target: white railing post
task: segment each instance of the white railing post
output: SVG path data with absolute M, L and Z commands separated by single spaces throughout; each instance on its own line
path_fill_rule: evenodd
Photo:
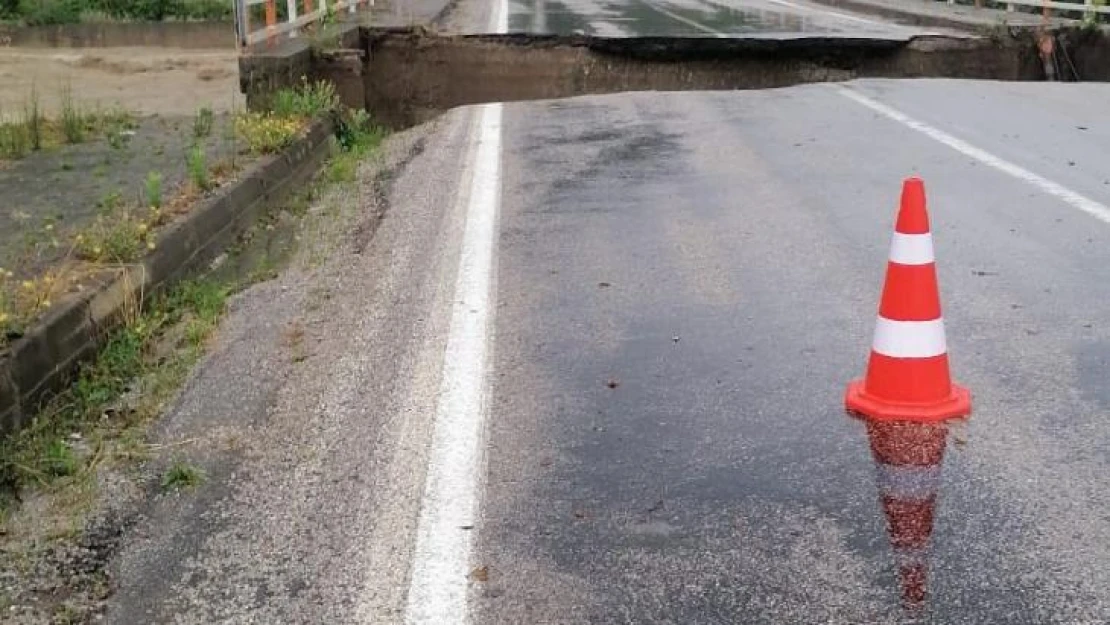
M 287 0 L 287 23 L 293 23 L 297 18 L 297 0 Z M 294 28 L 290 30 L 289 38 L 297 38 L 297 29 Z

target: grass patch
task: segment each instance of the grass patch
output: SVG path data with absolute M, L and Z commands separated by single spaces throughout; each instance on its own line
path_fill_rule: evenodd
M 186 282 L 140 309 L 141 302 L 122 328 L 114 332 L 94 360 L 82 366 L 69 388 L 51 400 L 40 412 L 32 425 L 0 442 L 0 518 L 17 503 L 18 494 L 29 488 L 50 490 L 89 479 L 101 462 L 131 458 L 140 453 L 142 429 L 175 391 L 203 351 L 204 343 L 223 311 L 230 288 L 215 282 Z M 169 357 L 165 349 L 154 349 L 168 336 L 176 337 Z
M 71 88 L 67 85 L 62 88 L 60 96 L 61 108 L 57 119 L 47 118 L 42 110 L 37 89 L 33 86 L 29 97 L 13 117 L 0 110 L 0 159 L 13 160 L 23 158 L 35 151 L 84 142 L 96 137 L 105 136 L 111 146 L 120 149 L 126 148 L 130 138 L 130 131 L 137 127 L 137 122 L 133 114 L 121 109 L 111 109 L 107 111 L 90 111 L 83 109 L 75 99 Z
M 194 120 L 193 133 L 194 138 L 199 139 L 205 138 L 211 135 L 214 121 L 214 115 L 212 109 L 207 107 L 202 107 L 198 112 Z
M 194 144 L 186 153 L 186 163 L 188 176 L 191 183 L 200 191 L 208 191 L 211 187 L 211 181 L 207 164 L 207 157 L 203 146 L 199 144 Z
M 48 272 L 33 279 L 17 280 L 11 270 L 0 268 L 0 346 L 4 345 L 10 338 L 18 337 L 43 313 L 47 310 L 66 289 L 67 281 L 63 279 L 63 272 L 59 270 Z
M 61 98 L 61 122 L 62 132 L 66 143 L 74 144 L 83 142 L 87 134 L 87 127 L 88 121 L 73 98 L 72 87 L 68 85 L 63 88 Z
M 272 154 L 281 150 L 290 145 L 304 128 L 304 122 L 299 119 L 275 116 L 271 113 L 250 112 L 241 114 L 235 118 L 236 131 L 250 153 L 254 155 Z
M 326 181 L 335 183 L 350 182 L 356 180 L 358 164 L 369 154 L 378 148 L 385 136 L 385 130 L 374 124 L 366 110 L 349 111 L 337 120 L 336 134 L 341 150 L 328 162 L 324 175 Z
M 191 490 L 202 484 L 205 478 L 205 474 L 202 469 L 194 465 L 178 460 L 173 463 L 164 473 L 161 482 L 162 489 L 166 492 L 174 492 L 184 490 Z
M 148 206 L 154 209 L 161 208 L 163 200 L 163 177 L 160 172 L 152 171 L 147 174 L 144 183 L 144 197 Z
M 283 88 L 274 93 L 270 102 L 269 111 L 278 117 L 289 118 L 311 119 L 337 108 L 340 102 L 333 83 L 326 81 L 309 82 L 304 78 L 301 84 L 294 88 Z
M 153 229 L 161 223 L 161 211 L 156 208 L 145 211 L 133 210 L 126 207 L 119 207 L 108 212 L 104 212 L 96 217 L 93 223 L 85 228 L 74 237 L 74 245 L 78 258 L 91 262 L 107 264 L 128 264 L 138 262 L 146 252 L 155 249 L 155 238 Z
M 43 145 L 43 132 L 44 120 L 42 114 L 38 92 L 36 87 L 32 85 L 30 97 L 25 105 L 24 112 L 24 126 L 26 127 L 31 149 L 36 151 L 42 149 Z
M 268 110 L 264 112 L 244 112 L 236 115 L 234 123 L 235 133 L 244 143 L 249 153 L 259 155 L 275 153 L 291 144 L 312 120 L 336 110 L 339 106 L 339 100 L 333 84 L 327 81 L 309 82 L 304 79 L 298 87 L 279 89 L 270 99 Z

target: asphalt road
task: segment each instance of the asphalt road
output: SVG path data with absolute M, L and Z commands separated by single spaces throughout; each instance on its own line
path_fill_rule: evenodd
M 1104 162 L 1106 86 L 1089 84 L 1016 84 L 920 80 L 858 82 L 763 91 L 628 94 L 458 109 L 420 131 L 389 189 L 387 215 L 373 239 L 340 251 L 320 270 L 258 287 L 238 300 L 213 356 L 200 368 L 163 428 L 180 438 L 215 431 L 242 434 L 246 447 L 212 452 L 211 480 L 193 500 L 157 502 L 120 560 L 108 622 L 457 623 L 1093 623 L 1110 621 L 1110 500 L 1106 485 L 1110 391 L 1103 374 L 1110 354 L 1110 169 Z M 971 420 L 926 433 L 870 429 L 842 412 L 844 387 L 865 367 L 902 179 L 921 175 L 928 191 L 953 374 L 974 393 Z M 930 441 L 942 476 L 930 511 L 882 503 L 875 450 Z M 681 32 L 683 21 L 659 22 L 633 5 L 562 8 L 547 2 L 543 30 L 589 27 L 599 34 Z M 309 356 L 295 365 L 281 349 L 281 329 L 294 319 L 305 327 Z M 928 537 L 925 572 L 906 569 L 906 530 Z M 490 22 L 493 31 L 536 20 L 521 4 Z M 843 17 L 795 14 L 834 30 Z
M 828 84 L 762 92 L 626 95 L 505 108 L 505 187 L 499 240 L 497 321 L 487 477 L 476 563 L 492 570 L 476 601 L 480 623 L 823 623 L 898 622 L 911 616 L 938 623 L 1087 623 L 1110 619 L 1107 530 L 1105 413 L 1110 395 L 1101 374 L 1107 359 L 1110 224 L 1049 193 L 923 134 L 922 122 L 1097 202 L 1110 200 L 1110 170 L 1097 159 L 1108 130 L 1093 104 L 1110 94 L 1105 86 L 933 81 L 864 81 L 846 88 L 916 119 L 919 129 L 883 116 Z M 902 178 L 921 175 L 929 196 L 954 376 L 973 391 L 975 413 L 946 446 L 931 543 L 925 612 L 906 613 L 867 430 L 842 412 L 844 385 L 864 367 Z
M 904 38 L 925 32 L 922 28 L 894 24 L 877 18 L 855 14 L 799 0 L 623 0 L 615 2 L 599 0 L 510 0 L 509 31 L 560 34 L 585 34 L 608 37 L 651 36 L 711 37 L 732 36 L 879 36 L 891 38 Z M 941 32 L 938 28 L 927 32 Z

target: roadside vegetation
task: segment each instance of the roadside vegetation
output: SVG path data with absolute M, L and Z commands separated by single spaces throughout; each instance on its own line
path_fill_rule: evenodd
M 170 20 L 183 21 L 231 21 L 233 17 L 232 2 L 223 0 L 0 0 L 0 20 L 27 25 L 51 25 L 90 22 L 119 21 L 143 21 L 154 22 Z
M 97 494 L 97 470 L 142 462 L 158 449 L 147 442 L 146 429 L 172 398 L 194 364 L 203 355 L 232 291 L 255 280 L 271 278 L 276 272 L 266 271 L 235 278 L 202 277 L 179 285 L 163 294 L 128 303 L 119 328 L 111 334 L 95 359 L 80 368 L 69 388 L 46 403 L 31 426 L 0 441 L 0 536 L 8 533 L 5 525 L 28 496 L 48 497 L 52 504 L 42 521 L 45 538 L 62 539 L 74 537 Z M 316 180 L 287 210 L 303 216 L 296 207 L 319 195 L 324 185 L 355 181 L 358 163 L 376 150 L 384 135 L 364 112 L 338 112 L 338 101 L 330 84 L 304 84 L 277 97 L 271 110 L 263 114 L 241 113 L 236 116 L 235 134 L 245 154 L 267 154 L 295 139 L 317 116 L 336 115 L 338 148 Z M 182 211 L 173 207 L 183 199 L 196 199 L 202 191 L 200 164 L 186 154 L 190 175 L 184 190 L 163 190 L 162 173 L 153 171 L 137 184 L 139 201 L 127 201 L 118 193 L 99 199 L 99 219 L 75 233 L 61 234 L 54 228 L 37 233 L 50 244 L 67 246 L 67 268 L 78 262 L 97 267 L 125 265 L 137 261 L 155 245 L 157 230 Z M 47 273 L 24 279 L 7 269 L 0 271 L 0 325 L 9 341 L 65 293 L 74 273 Z M 186 491 L 204 483 L 204 472 L 181 459 L 161 473 L 160 489 L 167 494 Z M 211 132 L 209 113 L 201 110 L 190 131 L 195 137 Z M 231 173 L 205 164 L 208 185 L 220 184 Z
M 90 201 L 96 204 L 95 216 L 83 224 L 68 227 L 49 219 L 38 222 L 28 219 L 21 250 L 0 262 L 0 351 L 65 296 L 82 290 L 88 277 L 138 262 L 156 248 L 160 230 L 188 211 L 208 193 L 231 180 L 250 160 L 281 151 L 304 133 L 314 119 L 339 111 L 338 99 L 331 83 L 306 81 L 296 87 L 277 91 L 268 111 L 235 113 L 222 140 L 230 144 L 226 158 L 213 162 L 202 145 L 216 130 L 213 111 L 206 107 L 199 109 L 186 132 L 188 139 L 181 163 L 184 173 L 183 183 L 173 188 L 165 188 L 166 171 L 149 171 L 142 179 L 133 181 L 133 191 L 114 190 Z M 17 135 L 30 152 L 36 132 L 41 150 L 61 148 L 68 142 L 103 138 L 121 158 L 127 158 L 135 117 L 124 112 L 88 113 L 68 94 L 62 100 L 60 120 L 43 117 L 32 93 L 22 118 L 0 126 L 0 159 L 5 157 L 3 137 Z M 346 112 L 336 117 L 342 149 L 333 162 L 340 173 L 325 175 L 337 181 L 352 179 L 356 162 L 379 143 L 381 136 L 365 112 Z
M 98 537 L 118 534 L 119 528 L 102 516 L 116 496 L 120 478 L 150 497 L 186 497 L 210 479 L 198 457 L 200 450 L 196 439 L 158 440 L 147 432 L 173 400 L 195 364 L 205 355 L 232 293 L 252 283 L 275 277 L 297 241 L 308 267 L 321 261 L 317 247 L 333 249 L 327 220 L 338 218 L 333 198 L 351 195 L 359 164 L 374 152 L 384 136 L 365 113 L 336 112 L 334 94 L 326 87 L 315 85 L 287 97 L 293 104 L 263 116 L 268 125 L 300 120 L 298 133 L 317 115 L 334 115 L 338 147 L 315 180 L 247 232 L 216 271 L 180 284 L 164 293 L 128 301 L 119 327 L 108 337 L 96 357 L 79 368 L 69 388 L 42 407 L 30 426 L 0 442 L 0 608 L 18 620 L 25 617 L 31 622 L 91 622 L 111 587 L 102 568 L 118 543 Z M 139 201 L 127 201 L 118 193 L 99 199 L 100 209 L 110 216 L 72 236 L 43 228 L 34 234 L 47 245 L 73 246 L 72 256 L 112 259 L 136 258 L 158 228 L 171 219 L 181 198 L 198 192 L 190 180 L 184 190 L 164 189 L 162 173 L 153 171 L 137 182 Z M 43 274 L 25 284 L 8 270 L 0 271 L 0 297 L 16 296 L 17 304 L 0 304 L 27 312 L 49 308 L 60 278 Z M 268 152 L 248 145 L 266 143 L 255 134 L 272 131 L 236 124 L 233 131 L 244 155 Z M 296 325 L 284 335 L 292 364 L 303 362 L 308 354 L 302 329 Z M 283 236 L 290 245 L 273 247 L 275 227 L 294 229 Z M 201 111 L 189 132 L 208 126 Z M 89 262 L 92 266 L 111 265 L 116 261 Z M 236 121 L 254 118 L 241 112 Z M 308 210 L 320 200 L 320 211 Z
M 60 99 L 61 108 L 57 117 L 47 117 L 41 106 L 40 95 L 37 88 L 33 88 L 21 107 L 16 110 L 0 111 L 0 161 L 22 159 L 34 152 L 55 148 L 69 144 L 76 144 L 103 137 L 122 137 L 135 128 L 135 116 L 129 112 L 118 108 L 106 110 L 81 106 L 74 98 L 71 87 L 67 85 L 61 87 Z

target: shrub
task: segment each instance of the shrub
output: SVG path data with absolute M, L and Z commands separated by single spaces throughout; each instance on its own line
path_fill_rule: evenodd
M 312 118 L 334 109 L 338 106 L 339 102 L 334 85 L 327 81 L 318 81 L 313 84 L 304 79 L 298 88 L 284 88 L 277 91 L 272 98 L 270 108 L 274 115 L 281 117 Z
M 160 214 L 155 208 L 145 215 L 120 208 L 110 212 L 99 215 L 92 225 L 76 236 L 74 240 L 75 249 L 79 257 L 92 262 L 113 263 L 131 263 L 139 260 L 146 251 L 154 248 L 154 238 L 152 230 Z
M 265 113 L 242 113 L 235 120 L 236 133 L 246 144 L 249 151 L 253 154 L 267 154 L 276 152 L 291 144 L 304 126 L 303 120 L 291 118 L 285 118 Z

